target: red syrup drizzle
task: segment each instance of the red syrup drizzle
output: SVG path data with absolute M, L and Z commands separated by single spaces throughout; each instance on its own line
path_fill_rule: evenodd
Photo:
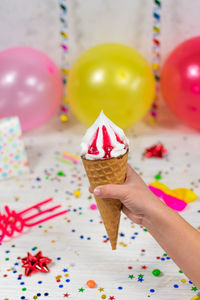
M 116 138 L 119 143 L 124 144 L 124 143 L 116 133 L 115 134 Z M 124 149 L 126 149 L 126 145 L 124 145 Z
M 111 146 L 111 141 L 109 135 L 105 126 L 103 125 L 102 129 L 103 137 L 103 147 L 105 154 L 103 158 L 111 158 L 111 152 L 113 148 L 112 144 Z
M 124 144 L 124 143 L 116 133 L 115 134 L 116 138 L 119 143 Z
M 99 152 L 97 148 L 97 145 L 96 145 L 99 129 L 100 128 L 98 128 L 94 136 L 93 142 L 92 143 L 89 147 L 88 150 L 88 154 L 97 155 L 99 154 Z
M 102 128 L 103 140 L 103 149 L 105 154 L 104 155 L 103 159 L 106 159 L 111 158 L 111 151 L 113 150 L 113 146 L 111 145 L 111 141 L 109 135 L 105 126 L 103 124 Z M 99 131 L 99 128 L 98 128 L 94 136 L 94 138 L 91 144 L 88 149 L 88 154 L 97 155 L 99 154 L 99 152 L 96 145 Z M 123 144 L 125 143 L 121 140 L 119 136 L 115 133 L 116 138 L 119 143 Z M 126 146 L 124 145 L 124 149 L 126 149 Z

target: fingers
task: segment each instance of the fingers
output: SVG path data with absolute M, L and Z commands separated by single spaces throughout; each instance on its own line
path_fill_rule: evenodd
M 145 217 L 141 214 L 137 214 L 137 215 L 132 212 L 126 207 L 123 204 L 122 209 L 123 213 L 131 220 L 135 223 L 137 224 L 141 224 L 139 225 L 143 224 L 143 217 Z
M 126 197 L 127 196 L 129 191 L 127 186 L 126 184 L 137 182 L 140 178 L 137 174 L 128 163 L 127 167 L 127 171 L 125 184 L 111 184 L 99 186 L 95 188 L 93 192 L 95 196 L 102 198 L 106 198 L 119 199 L 123 202 L 123 201 Z M 88 190 L 92 192 L 91 188 Z
M 127 168 L 126 179 L 126 183 L 130 182 L 132 179 L 134 170 L 132 168 L 129 164 L 127 164 Z
M 126 185 L 108 184 L 110 185 L 105 185 L 96 187 L 94 190 L 94 195 L 100 198 L 107 198 L 118 199 L 122 200 L 126 197 L 127 191 L 127 187 L 124 186 Z
M 140 178 L 140 177 L 134 170 L 130 165 L 131 164 L 127 164 L 127 170 L 126 179 L 125 183 L 133 183 L 141 179 Z
M 122 207 L 122 211 L 130 220 L 132 216 L 132 215 L 131 211 L 128 209 L 123 205 Z

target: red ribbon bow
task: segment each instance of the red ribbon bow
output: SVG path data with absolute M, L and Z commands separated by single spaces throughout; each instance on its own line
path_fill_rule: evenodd
M 146 149 L 144 155 L 146 158 L 155 157 L 159 158 L 163 158 L 164 154 L 169 151 L 165 148 L 164 147 L 162 144 L 158 144 L 156 145 L 151 146 L 153 147 L 147 148 Z
M 36 255 L 32 255 L 32 254 L 28 252 L 28 256 L 22 259 L 22 267 L 25 268 L 25 275 L 28 276 L 29 276 L 36 272 L 41 272 L 48 273 L 49 271 L 47 264 L 51 262 L 52 260 L 47 257 L 45 257 L 43 256 L 41 251 L 39 251 Z

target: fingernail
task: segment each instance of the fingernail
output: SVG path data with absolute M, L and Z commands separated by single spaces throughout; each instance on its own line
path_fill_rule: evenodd
M 99 196 L 100 194 L 100 189 L 98 187 L 94 189 L 94 195 Z

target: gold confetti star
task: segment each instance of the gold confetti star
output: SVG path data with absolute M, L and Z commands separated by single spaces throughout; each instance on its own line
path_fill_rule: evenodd
M 100 292 L 104 291 L 104 288 L 100 288 L 98 289 L 99 291 Z
M 75 190 L 73 193 L 75 197 L 78 197 L 76 198 L 80 197 L 81 192 L 79 191 L 81 190 Z

